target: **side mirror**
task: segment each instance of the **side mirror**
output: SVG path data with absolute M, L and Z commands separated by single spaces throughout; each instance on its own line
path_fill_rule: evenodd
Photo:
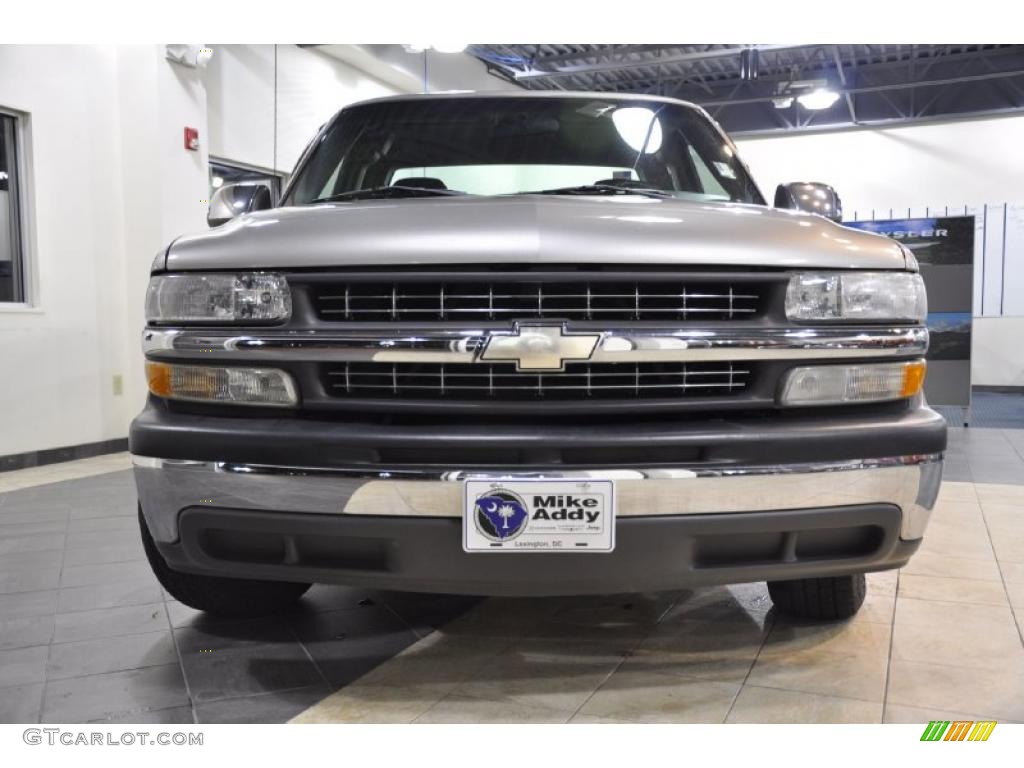
M 210 227 L 217 227 L 245 213 L 272 208 L 271 190 L 267 185 L 251 182 L 225 185 L 217 189 L 213 195 L 208 210 L 207 221 Z
M 833 187 L 819 182 L 794 182 L 786 184 L 780 184 L 777 188 L 773 207 L 779 208 L 800 210 L 806 212 L 818 214 L 836 222 L 842 222 L 842 207 L 840 198 Z

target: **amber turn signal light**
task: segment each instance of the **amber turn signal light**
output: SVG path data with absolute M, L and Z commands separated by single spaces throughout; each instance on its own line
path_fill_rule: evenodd
M 172 396 L 171 385 L 171 366 L 161 363 L 146 361 L 145 365 L 147 378 L 148 387 L 151 393 L 161 397 L 168 398 Z
M 170 364 L 146 360 L 146 371 L 149 390 L 152 394 L 164 398 L 197 402 L 213 402 L 231 404 L 283 407 L 295 406 L 298 402 L 297 388 L 290 375 L 282 370 L 266 368 L 248 368 Z
M 926 364 L 923 359 L 905 362 L 807 366 L 792 369 L 787 375 L 780 392 L 779 401 L 781 405 L 829 405 L 855 403 L 879 402 L 911 397 L 920 393 L 925 378 Z
M 925 360 L 919 360 L 906 364 L 903 373 L 903 385 L 901 391 L 901 397 L 910 397 L 915 395 L 922 391 L 925 378 L 927 365 Z

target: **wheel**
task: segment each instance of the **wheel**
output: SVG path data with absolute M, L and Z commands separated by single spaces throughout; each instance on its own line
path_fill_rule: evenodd
M 863 573 L 845 576 L 768 582 L 768 591 L 775 606 L 780 612 L 803 618 L 826 620 L 837 620 L 849 618 L 857 613 L 864 601 L 866 594 L 866 582 L 865 577 Z
M 216 615 L 242 617 L 263 615 L 280 611 L 296 603 L 311 585 L 307 583 L 302 583 L 241 579 L 200 575 L 176 571 L 170 568 L 156 547 L 140 507 L 139 512 L 139 522 L 144 549 L 150 565 L 161 585 L 178 601 L 193 608 Z

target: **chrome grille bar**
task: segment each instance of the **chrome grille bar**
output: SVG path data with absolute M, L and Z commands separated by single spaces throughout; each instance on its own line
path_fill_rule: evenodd
M 728 282 L 615 280 L 607 281 L 582 279 L 578 283 L 546 282 L 533 278 L 511 282 L 460 282 L 456 281 L 398 282 L 352 282 L 341 284 L 317 284 L 313 286 L 313 305 L 320 319 L 330 322 L 388 320 L 412 320 L 433 321 L 449 319 L 469 321 L 511 317 L 522 320 L 549 317 L 584 320 L 593 318 L 626 320 L 699 318 L 703 320 L 730 320 L 754 317 L 763 310 L 767 284 L 743 282 L 738 287 Z
M 660 397 L 722 396 L 740 393 L 748 387 L 753 370 L 749 367 L 723 363 L 689 365 L 676 363 L 624 364 L 576 363 L 567 365 L 564 372 L 518 372 L 513 364 L 498 363 L 456 364 L 385 364 L 349 362 L 323 367 L 324 386 L 329 395 L 336 397 L 410 397 L 436 399 L 485 400 L 499 396 L 512 396 L 518 399 L 575 398 L 583 397 L 633 399 Z
M 642 295 L 644 299 L 661 298 L 714 298 L 729 301 L 729 294 L 701 294 L 684 291 L 680 293 L 656 294 L 647 293 Z M 510 299 L 521 298 L 521 295 L 513 294 L 453 294 L 449 292 L 448 295 L 463 299 L 482 299 L 487 298 Z M 553 294 L 547 293 L 542 295 L 543 300 L 555 298 L 581 298 L 587 294 Z M 618 298 L 635 299 L 637 293 L 610 294 L 606 293 L 596 295 L 601 298 Z M 357 298 L 366 299 L 392 300 L 392 293 L 384 295 L 362 295 Z M 424 295 L 410 294 L 394 294 L 398 300 L 409 299 L 421 299 Z M 759 297 L 754 294 L 743 294 L 733 293 L 733 299 L 755 299 Z M 321 295 L 318 299 L 329 300 L 336 300 L 343 299 L 344 295 L 339 296 Z M 440 294 L 444 295 L 443 284 L 439 289 Z
M 715 308 L 689 308 L 686 314 L 721 314 L 726 311 L 732 315 L 753 313 L 758 310 L 751 308 L 736 308 L 725 310 Z M 555 314 L 570 315 L 576 313 L 576 307 L 548 307 L 537 312 L 536 317 L 550 317 Z M 489 318 L 493 317 L 495 313 L 514 314 L 518 318 L 528 318 L 529 314 L 515 308 L 496 308 L 489 311 Z M 645 308 L 639 314 L 657 314 L 661 313 L 678 314 L 683 310 L 667 308 Z M 347 312 L 348 319 L 354 319 L 359 315 L 377 315 L 379 310 L 363 309 L 352 309 Z M 394 320 L 401 315 L 423 314 L 421 310 L 411 309 L 396 309 L 389 313 Z M 463 309 L 447 309 L 446 314 L 479 314 L 479 310 L 465 308 Z M 610 308 L 593 308 L 590 313 L 613 313 L 622 314 L 621 310 Z M 323 314 L 328 315 L 342 313 L 346 310 L 324 310 Z

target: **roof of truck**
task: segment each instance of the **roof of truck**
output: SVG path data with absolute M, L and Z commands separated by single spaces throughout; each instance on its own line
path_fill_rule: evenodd
M 345 109 L 372 103 L 446 99 L 487 98 L 562 98 L 603 99 L 621 101 L 651 101 L 675 104 L 698 109 L 702 109 L 694 103 L 664 96 L 615 92 L 589 91 L 548 91 L 523 89 L 515 91 L 443 91 L 430 93 L 394 95 L 363 100 L 347 105 Z

